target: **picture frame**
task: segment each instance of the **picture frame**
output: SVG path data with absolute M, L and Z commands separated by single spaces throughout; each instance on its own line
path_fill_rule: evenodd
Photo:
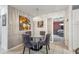
M 31 26 L 30 19 L 29 20 L 26 16 L 20 15 L 19 16 L 19 30 L 22 31 L 27 30 L 31 30 Z
M 38 21 L 37 26 L 38 24 L 39 29 L 40 28 L 44 26 L 44 22 L 42 21 Z
M 6 14 L 3 14 L 2 17 L 2 26 L 6 26 Z

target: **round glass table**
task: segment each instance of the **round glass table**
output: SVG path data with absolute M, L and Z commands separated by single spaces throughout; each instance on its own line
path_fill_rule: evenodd
M 44 38 L 41 36 L 30 36 L 32 37 L 34 42 L 36 42 L 36 46 L 35 44 L 31 49 L 35 51 L 40 51 L 38 50 L 42 49 L 43 46 L 38 42 L 40 42 L 40 38 Z
M 38 50 L 42 49 L 43 46 L 38 46 L 38 44 L 35 45 L 35 46 L 31 48 L 31 49 L 35 51 L 40 51 Z

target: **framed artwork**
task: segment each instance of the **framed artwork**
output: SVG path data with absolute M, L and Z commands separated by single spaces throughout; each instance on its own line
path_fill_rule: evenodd
M 3 15 L 2 16 L 2 26 L 6 26 L 6 14 L 5 14 Z
M 22 16 L 20 14 L 19 19 L 19 30 L 30 30 L 31 28 L 30 20 L 26 17 L 24 16 Z
M 38 21 L 37 25 L 38 25 L 39 28 L 44 26 L 44 22 L 42 21 Z

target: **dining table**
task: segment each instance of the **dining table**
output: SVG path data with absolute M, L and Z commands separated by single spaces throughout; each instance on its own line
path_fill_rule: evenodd
M 31 38 L 33 38 L 33 42 L 34 42 L 38 43 L 32 48 L 32 50 L 39 51 L 42 47 L 42 46 L 39 42 L 42 40 L 39 40 L 44 38 L 44 36 L 38 35 L 40 36 L 36 35 L 38 36 L 34 35 L 31 35 Z

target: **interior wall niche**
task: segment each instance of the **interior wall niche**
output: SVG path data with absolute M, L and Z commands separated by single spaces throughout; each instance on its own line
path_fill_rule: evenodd
M 3 14 L 2 17 L 2 26 L 6 26 L 6 14 Z

